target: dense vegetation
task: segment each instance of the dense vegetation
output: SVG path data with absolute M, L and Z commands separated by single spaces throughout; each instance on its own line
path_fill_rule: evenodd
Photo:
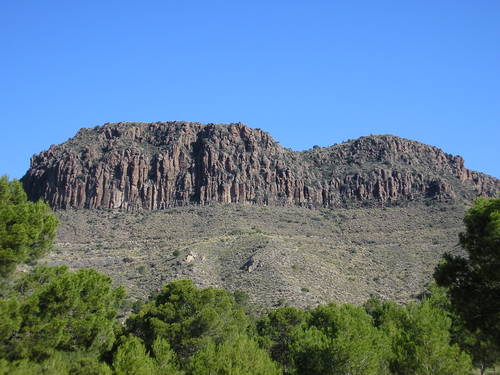
M 43 203 L 29 203 L 16 182 L 0 179 L 1 205 L 0 230 L 1 254 L 11 254 L 0 259 L 3 268 L 0 296 L 0 374 L 113 374 L 120 375 L 163 374 L 207 375 L 340 374 L 362 375 L 379 374 L 447 374 L 451 375 L 470 374 L 473 364 L 482 370 L 493 365 L 498 357 L 497 335 L 490 329 L 471 324 L 467 314 L 454 305 L 457 286 L 450 285 L 449 289 L 433 286 L 421 300 L 405 306 L 370 298 L 363 306 L 328 304 L 309 309 L 282 307 L 258 316 L 249 315 L 244 296 L 213 288 L 199 289 L 189 280 L 171 281 L 126 319 L 118 319 L 125 300 L 124 290 L 113 286 L 110 278 L 89 269 L 71 271 L 64 267 L 35 267 L 29 272 L 14 272 L 15 266 L 25 262 L 33 262 L 37 256 L 49 249 L 57 221 Z M 498 261 L 498 230 L 487 231 L 492 248 L 488 253 L 493 261 Z M 468 217 L 481 207 L 497 204 L 497 200 L 476 202 Z M 467 227 L 462 239 L 471 238 L 471 228 Z M 494 207 L 491 211 L 495 221 L 500 211 Z M 440 275 L 452 275 L 442 265 Z M 28 233 L 16 237 L 10 233 Z M 487 316 L 491 315 L 489 307 L 485 306 Z
M 482 372 L 500 358 L 500 199 L 478 199 L 463 219 L 467 230 L 459 236 L 460 245 L 466 250 L 468 257 L 445 254 L 443 261 L 436 269 L 434 276 L 438 284 L 448 289 L 452 307 L 463 323 L 459 330 L 459 334 L 467 336 L 466 345 L 470 353 L 475 353 L 475 362 Z
M 50 248 L 55 235 L 55 231 L 57 224 L 57 219 L 51 212 L 49 207 L 45 204 L 41 202 L 33 203 L 28 201 L 22 186 L 18 181 L 9 182 L 6 176 L 2 176 L 0 182 L 0 277 L 4 277 L 13 272 L 17 264 L 25 262 L 33 262 L 38 258 L 45 254 Z

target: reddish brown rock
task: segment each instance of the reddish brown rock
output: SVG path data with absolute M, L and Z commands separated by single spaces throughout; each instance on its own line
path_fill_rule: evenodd
M 280 146 L 265 132 L 239 124 L 222 125 L 176 122 L 146 124 L 138 123 L 107 124 L 91 129 L 81 129 L 75 137 L 60 145 L 54 146 L 32 158 L 30 168 L 22 180 L 31 200 L 43 199 L 55 208 L 111 208 L 152 210 L 193 203 L 249 203 L 281 205 L 324 206 L 330 207 L 357 204 L 398 204 L 409 201 L 431 199 L 444 200 L 471 199 L 477 196 L 496 196 L 500 187 L 499 179 L 466 169 L 462 157 L 450 155 L 435 147 L 389 135 L 364 137 L 326 148 L 317 148 L 302 152 L 295 152 Z

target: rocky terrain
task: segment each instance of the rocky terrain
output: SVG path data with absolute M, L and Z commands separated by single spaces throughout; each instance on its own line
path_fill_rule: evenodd
M 466 169 L 462 157 L 450 155 L 435 147 L 389 135 L 368 136 L 329 147 L 297 152 L 282 147 L 265 132 L 239 124 L 222 125 L 175 122 L 146 124 L 121 123 L 80 130 L 75 137 L 33 157 L 30 168 L 22 180 L 30 198 L 46 200 L 56 211 L 61 221 L 55 251 L 44 260 L 50 264 L 68 264 L 74 268 L 91 267 L 111 275 L 117 284 L 125 285 L 132 299 L 142 300 L 172 279 L 191 278 L 200 286 L 211 286 L 246 292 L 255 311 L 279 305 L 308 306 L 332 301 L 361 303 L 371 296 L 405 302 L 419 295 L 431 279 L 433 270 L 445 251 L 461 251 L 456 245 L 466 207 L 477 196 L 497 196 L 500 186 L 498 179 Z
M 30 168 L 22 180 L 31 199 L 44 199 L 54 208 L 109 208 L 153 210 L 194 203 L 252 203 L 264 205 L 295 205 L 307 207 L 323 207 L 374 206 L 424 200 L 447 201 L 467 201 L 478 196 L 495 196 L 500 188 L 500 180 L 464 168 L 462 157 L 449 155 L 437 148 L 397 137 L 386 135 L 364 137 L 326 148 L 317 147 L 303 152 L 296 152 L 282 147 L 265 132 L 239 124 L 222 125 L 176 122 L 162 123 L 127 123 L 109 124 L 91 129 L 81 129 L 75 137 L 33 157 Z
M 231 204 L 194 205 L 171 208 L 167 210 L 126 212 L 122 210 L 59 210 L 60 225 L 54 251 L 45 259 L 50 264 L 68 264 L 73 268 L 91 267 L 110 275 L 118 285 L 124 285 L 132 299 L 144 300 L 168 281 L 189 278 L 202 287 L 219 287 L 234 291 L 244 291 L 249 295 L 252 308 L 257 311 L 282 305 L 309 306 L 332 301 L 362 303 L 372 295 L 400 302 L 407 302 L 420 294 L 431 279 L 434 268 L 444 251 L 459 252 L 457 244 L 466 207 L 447 203 L 437 203 L 428 206 L 415 204 L 382 208 L 318 209 Z

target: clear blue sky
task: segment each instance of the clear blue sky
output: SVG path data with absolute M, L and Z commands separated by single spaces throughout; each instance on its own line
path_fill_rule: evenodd
M 284 146 L 297 150 L 307 149 L 316 144 L 324 146 L 365 135 L 387 133 L 417 140 L 463 156 L 467 167 L 500 177 L 500 1 L 496 0 L 288 1 L 173 1 L 13 0 L 0 3 L 0 109 L 1 113 L 0 172 L 19 179 L 28 168 L 30 156 L 73 136 L 79 128 L 120 121 L 156 121 L 179 120 L 223 123 L 240 121 L 267 131 Z

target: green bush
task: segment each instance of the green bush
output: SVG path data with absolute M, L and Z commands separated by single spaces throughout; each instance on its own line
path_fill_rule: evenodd
M 144 305 L 139 313 L 133 315 L 126 321 L 127 331 L 143 339 L 149 349 L 156 338 L 165 338 L 179 355 L 181 359 L 185 359 L 210 342 L 219 343 L 236 333 L 245 332 L 250 324 L 249 319 L 235 302 L 234 298 L 227 291 L 209 288 L 205 289 L 199 289 L 194 286 L 191 280 L 172 281 L 164 287 L 154 300 Z
M 125 294 L 122 288 L 112 289 L 111 279 L 92 270 L 80 270 L 72 273 L 65 267 L 38 267 L 17 282 L 15 289 L 18 295 L 9 299 L 0 299 L 0 313 L 1 317 L 0 330 L 0 357 L 11 360 L 26 359 L 40 361 L 48 358 L 58 351 L 72 352 L 83 351 L 100 355 L 111 349 L 114 341 L 117 309 Z
M 467 257 L 445 254 L 443 261 L 436 269 L 435 278 L 438 284 L 448 288 L 451 301 L 455 309 L 471 331 L 480 330 L 494 342 L 500 345 L 500 199 L 478 199 L 467 213 L 464 219 L 466 231 L 459 236 L 460 244 L 467 253 Z
M 32 263 L 45 254 L 52 246 L 58 221 L 47 205 L 40 201 L 35 203 L 29 202 L 20 182 L 16 180 L 9 181 L 4 175 L 0 180 L 0 277 L 10 276 L 18 264 L 28 262 Z

